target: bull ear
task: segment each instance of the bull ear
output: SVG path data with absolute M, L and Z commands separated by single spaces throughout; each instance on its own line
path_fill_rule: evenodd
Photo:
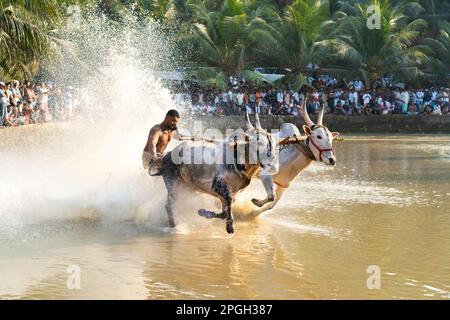
M 333 139 L 335 139 L 341 134 L 339 132 L 332 132 Z
M 306 126 L 308 125 L 303 125 L 303 131 L 304 131 L 306 135 L 310 136 L 311 135 L 311 131 L 310 127 Z

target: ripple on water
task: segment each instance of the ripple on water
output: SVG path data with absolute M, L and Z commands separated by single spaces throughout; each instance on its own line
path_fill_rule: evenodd
M 426 199 L 425 195 L 416 191 L 413 192 L 403 191 L 393 187 L 387 187 L 381 186 L 374 182 L 370 182 L 353 180 L 348 179 L 339 181 L 335 181 L 328 178 L 323 178 L 319 179 L 306 179 L 302 181 L 296 181 L 291 188 L 298 192 L 287 192 L 283 200 L 283 205 L 289 208 L 314 208 L 318 209 L 323 208 L 333 208 L 333 210 L 342 211 L 348 210 L 349 205 L 373 204 L 378 205 L 388 205 L 398 207 L 405 207 L 417 204 L 429 204 L 429 199 Z M 298 196 L 303 192 L 309 196 Z
M 431 144 L 420 143 L 422 144 L 405 145 L 404 147 L 408 148 L 412 148 L 420 151 L 425 152 L 428 154 L 433 154 L 443 160 L 450 161 L 450 143 L 442 144 Z
M 265 220 L 276 226 L 280 226 L 288 229 L 294 232 L 299 233 L 304 233 L 320 235 L 331 236 L 332 235 L 332 231 L 321 226 L 308 225 L 300 224 L 296 222 L 287 219 L 277 218 L 269 216 L 265 218 Z

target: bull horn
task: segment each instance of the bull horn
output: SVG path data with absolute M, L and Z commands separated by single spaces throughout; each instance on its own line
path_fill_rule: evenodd
M 323 103 L 321 106 L 321 107 L 318 118 L 317 123 L 319 125 L 323 125 L 323 121 L 324 111 L 325 108 Z
M 261 126 L 259 117 L 258 113 L 255 114 L 256 120 L 256 124 L 255 122 L 256 126 L 256 129 L 261 130 L 262 130 L 262 126 Z
M 307 111 L 306 105 L 308 98 L 308 96 L 307 96 L 302 104 L 302 113 L 304 120 L 306 124 L 306 125 L 310 127 L 314 125 L 313 121 L 310 118 Z
M 251 124 L 248 112 L 246 112 L 246 126 L 248 130 L 253 130 L 255 129 L 253 125 Z

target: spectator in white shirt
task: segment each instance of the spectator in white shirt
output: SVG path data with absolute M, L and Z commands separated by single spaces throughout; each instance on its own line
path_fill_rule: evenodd
M 368 106 L 372 97 L 371 96 L 369 92 L 365 92 L 363 95 L 363 102 L 364 108 Z
M 410 99 L 408 91 L 405 90 L 407 89 L 403 89 L 400 94 L 401 107 L 402 113 L 406 113 L 408 112 L 408 108 L 409 100 Z
M 359 79 L 355 81 L 353 85 L 356 91 L 359 92 L 362 90 L 364 85 L 361 80 L 359 80 Z

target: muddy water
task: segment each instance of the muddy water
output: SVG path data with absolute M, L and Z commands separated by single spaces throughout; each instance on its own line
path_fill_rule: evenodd
M 39 184 L 40 189 L 19 189 L 18 185 L 31 183 L 11 180 L 15 176 L 9 175 L 0 182 L 3 186 L 0 200 L 8 202 L 8 183 L 15 186 L 12 203 L 0 216 L 0 297 L 33 299 L 114 298 L 161 299 L 352 299 L 356 298 L 421 299 L 450 299 L 450 138 L 446 136 L 346 136 L 347 140 L 336 144 L 338 163 L 334 169 L 315 163 L 298 178 L 275 209 L 253 221 L 236 221 L 234 237 L 227 236 L 223 221 L 209 221 L 195 215 L 200 200 L 190 195 L 180 207 L 177 216 L 179 223 L 175 230 L 168 230 L 161 204 L 164 196 L 163 189 L 152 189 L 155 209 L 147 219 L 137 219 L 131 214 L 111 218 L 104 213 L 98 217 L 85 206 L 80 206 L 76 215 L 72 211 L 81 197 L 58 197 L 58 206 L 52 207 L 55 197 L 47 197 L 41 202 L 36 194 L 48 192 Z M 368 266 L 376 266 L 380 272 L 380 289 L 368 289 Z M 80 269 L 80 289 L 68 289 L 68 266 Z M 8 149 L 13 154 L 22 153 L 20 144 L 3 143 L 3 156 Z M 115 190 L 102 203 L 127 192 L 133 194 L 135 184 L 129 184 L 127 190 Z M 258 181 L 254 181 L 245 196 L 250 197 L 262 191 Z M 89 197 L 101 197 L 103 192 L 109 192 L 107 185 Z M 142 177 L 147 184 L 160 185 L 159 181 L 147 182 L 152 178 Z M 31 180 L 34 171 L 23 168 Z M 23 218 L 11 219 L 15 211 Z M 120 202 L 119 211 L 126 205 L 131 202 Z M 10 166 L 0 162 L 4 171 Z M 21 202 L 17 202 L 17 191 L 21 197 Z M 27 216 L 24 207 L 33 213 Z M 33 208 L 26 206 L 30 200 Z

